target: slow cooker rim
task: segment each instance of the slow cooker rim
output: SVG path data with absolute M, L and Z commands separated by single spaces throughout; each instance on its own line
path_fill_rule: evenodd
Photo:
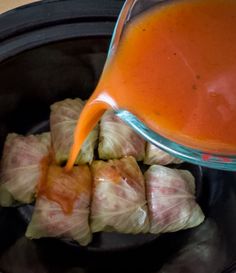
M 66 24 L 80 22 L 115 22 L 122 6 L 123 1 L 111 0 L 92 0 L 88 1 L 84 0 L 76 1 L 78 0 L 51 0 L 49 1 L 41 1 L 22 6 L 7 12 L 0 15 L 0 42 L 10 38 L 30 31 L 52 26 L 55 25 Z
M 52 26 L 45 28 L 37 29 L 11 38 L 4 41 L 0 42 L 0 62 L 4 61 L 21 53 L 28 50 L 52 43 L 62 41 L 74 39 L 97 38 L 110 38 L 112 34 L 114 27 L 115 22 L 86 22 L 84 23 L 78 23 L 58 25 Z

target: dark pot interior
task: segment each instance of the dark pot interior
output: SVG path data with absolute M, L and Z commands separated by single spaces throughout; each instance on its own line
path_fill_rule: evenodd
M 7 13 L 0 18 L 0 81 L 1 85 L 0 94 L 0 148 L 2 148 L 7 133 L 14 132 L 24 134 L 37 131 L 48 120 L 50 103 L 69 97 L 79 97 L 87 99 L 95 87 L 104 64 L 109 43 L 116 18 L 121 7 L 122 1 L 47 1 Z M 36 241 L 30 241 L 24 238 L 24 232 L 27 224 L 21 208 L 0 208 L 0 270 L 10 273 L 45 272 L 111 272 L 157 272 L 166 263 L 174 267 L 162 272 L 189 273 L 219 273 L 236 258 L 236 216 L 236 177 L 234 173 L 203 169 L 203 174 L 198 183 L 199 201 L 208 219 L 202 226 L 193 230 L 182 231 L 177 233 L 164 235 L 157 239 L 148 241 L 142 245 L 142 238 L 135 239 L 136 247 L 125 247 L 116 251 L 109 250 L 99 251 L 99 241 L 96 249 L 82 248 L 54 239 L 44 239 Z M 201 246 L 208 251 L 207 256 L 191 254 L 192 246 L 180 260 L 174 256 L 180 255 L 191 242 L 195 242 L 195 247 Z M 196 171 L 196 167 L 186 166 Z M 108 240 L 116 240 L 112 237 Z

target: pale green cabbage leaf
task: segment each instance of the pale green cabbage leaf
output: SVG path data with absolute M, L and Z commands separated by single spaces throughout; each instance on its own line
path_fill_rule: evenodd
M 95 161 L 92 165 L 92 170 L 94 181 L 94 186 L 91 210 L 91 227 L 93 232 L 106 231 L 116 231 L 122 233 L 144 233 L 149 231 L 149 224 L 145 193 L 144 179 L 142 174 L 136 161 L 133 157 L 127 157 L 120 160 L 109 160 L 108 162 L 100 161 Z
M 145 147 L 146 143 L 144 139 L 140 136 L 130 127 L 117 117 L 112 110 L 108 110 L 103 116 L 100 123 L 99 148 L 98 146 L 99 158 L 102 159 L 117 159 L 121 158 L 125 156 L 132 156 L 138 161 L 143 161 L 145 154 Z
M 162 150 L 154 145 L 150 143 L 147 143 L 146 150 L 145 158 L 144 160 L 144 164 L 151 165 L 156 165 L 154 164 L 162 165 L 175 164 L 179 164 L 183 162 L 182 160 L 174 157 L 168 153 Z
M 50 125 L 52 137 L 52 141 L 55 155 L 56 162 L 59 164 L 65 163 L 68 159 L 71 147 L 73 143 L 74 137 L 74 131 L 78 120 L 84 106 L 85 102 L 78 98 L 74 99 L 67 99 L 55 103 L 51 106 Z M 94 150 L 97 144 L 98 136 L 98 126 L 93 130 L 92 130 L 84 143 L 78 156 L 74 164 L 82 164 L 91 163 L 94 157 Z
M 200 207 L 195 200 L 195 179 L 189 171 L 173 169 L 168 168 L 163 166 L 153 165 L 146 171 L 145 176 L 147 188 L 147 197 L 149 209 L 150 221 L 150 232 L 155 234 L 169 232 L 174 232 L 179 230 L 191 228 L 200 225 L 204 220 L 204 215 Z
M 51 142 L 50 133 L 44 133 L 40 135 L 35 135 L 23 136 L 12 133 L 8 135 L 5 142 L 1 165 L 1 174 L 0 197 L 0 205 L 5 206 L 12 206 L 16 200 L 21 203 L 30 203 L 34 200 L 37 186 L 44 173 L 43 168 L 46 159 L 50 156 Z
M 66 198 L 70 195 L 75 195 L 75 198 L 72 212 L 66 213 L 58 202 L 53 201 L 48 198 L 46 194 L 40 194 L 37 198 L 32 218 L 29 224 L 26 232 L 26 236 L 31 239 L 38 239 L 44 237 L 58 237 L 76 241 L 81 245 L 86 245 L 91 241 L 92 237 L 89 224 L 89 215 L 90 211 L 89 209 L 91 194 L 91 184 L 92 180 L 89 168 L 86 166 L 79 166 L 73 168 L 72 172 L 65 174 L 62 168 L 56 166 L 49 168 L 48 179 L 49 187 L 58 194 L 60 194 L 62 199 Z M 47 187 L 45 191 L 50 190 Z

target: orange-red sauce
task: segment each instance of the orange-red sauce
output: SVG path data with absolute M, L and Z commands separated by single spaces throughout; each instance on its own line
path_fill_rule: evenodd
M 55 202 L 59 204 L 64 212 L 64 213 L 68 214 L 72 213 L 75 205 L 75 202 L 80 199 L 81 194 L 85 194 L 90 196 L 91 192 L 91 180 L 92 180 L 90 172 L 89 167 L 85 165 L 76 167 L 72 168 L 74 169 L 69 173 L 65 173 L 61 167 L 57 166 L 51 165 L 48 170 L 47 175 L 44 180 L 40 184 L 38 190 L 38 196 L 45 196 L 50 200 Z
M 79 120 L 75 134 L 75 140 L 67 166 L 67 170 L 71 169 L 77 154 L 84 140 L 89 132 L 95 125 L 104 111 L 108 107 L 126 109 L 137 116 L 149 127 L 160 134 L 170 139 L 188 146 L 213 152 L 235 154 L 236 148 L 236 0 L 178 0 L 168 4 L 162 4 L 139 16 L 127 26 L 117 50 L 105 68 L 97 88 L 84 109 Z

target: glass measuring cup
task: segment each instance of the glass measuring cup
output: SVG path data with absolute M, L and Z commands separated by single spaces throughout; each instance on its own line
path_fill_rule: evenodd
M 163 136 L 153 131 L 149 128 L 143 123 L 134 115 L 125 109 L 120 109 L 116 111 L 117 116 L 127 123 L 130 126 L 147 140 L 153 144 L 175 156 L 189 162 L 196 164 L 213 168 L 221 169 L 226 170 L 236 170 L 236 150 L 234 154 L 229 154 L 211 153 L 208 151 L 200 150 L 178 143 Z M 151 8 L 155 6 L 155 8 L 164 5 L 168 3 L 173 3 L 181 0 L 127 0 L 124 5 L 119 17 L 113 36 L 110 47 L 108 55 L 108 61 L 115 53 L 122 36 L 122 34 L 127 25 L 137 16 Z

